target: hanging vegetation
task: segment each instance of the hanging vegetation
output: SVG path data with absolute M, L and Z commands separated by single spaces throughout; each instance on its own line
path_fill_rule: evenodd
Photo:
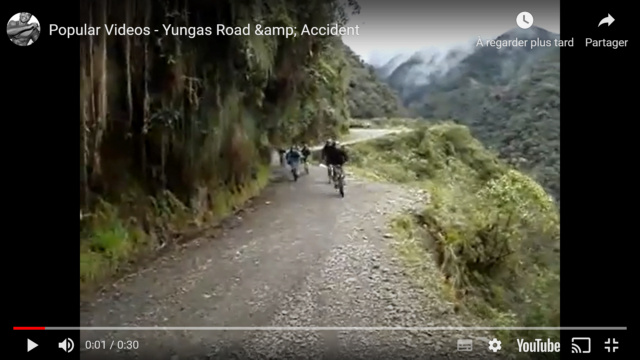
M 80 37 L 80 79 L 81 95 L 80 120 L 81 284 L 90 284 L 114 273 L 135 254 L 166 243 L 174 236 L 220 218 L 257 192 L 267 179 L 265 168 L 269 164 L 271 147 L 290 142 L 333 136 L 345 126 L 349 114 L 345 98 L 347 66 L 341 41 L 331 36 L 269 36 L 243 35 L 163 36 L 164 31 L 153 32 L 149 35 L 111 36 L 102 31 L 96 36 Z M 330 23 L 345 24 L 347 11 L 359 10 L 355 1 L 344 4 L 336 0 L 239 0 L 201 1 L 167 0 L 163 1 L 135 0 L 120 2 L 105 0 L 81 1 L 81 22 L 92 25 L 123 24 L 160 29 L 167 25 L 186 27 L 242 26 L 259 23 L 268 26 L 325 26 Z

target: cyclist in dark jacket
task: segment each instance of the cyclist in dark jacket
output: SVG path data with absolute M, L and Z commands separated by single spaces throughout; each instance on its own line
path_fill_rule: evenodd
M 329 150 L 334 144 L 333 140 L 331 139 L 330 139 L 326 141 L 321 151 L 321 160 L 324 162 L 326 159 L 326 155 Z
M 285 166 L 285 155 L 286 153 L 288 151 L 282 148 L 277 148 L 278 152 L 280 164 L 281 166 Z
M 348 160 L 348 156 L 343 146 L 336 144 L 328 149 L 327 156 L 328 165 L 332 165 L 343 166 Z
M 306 163 L 311 153 L 309 147 L 305 144 L 304 143 L 301 149 L 301 153 L 303 157 L 302 159 L 303 163 Z
M 327 164 L 330 170 L 330 180 L 334 180 L 335 173 L 334 168 L 339 166 L 341 171 L 343 166 L 348 160 L 348 156 L 343 146 L 341 146 L 334 142 L 333 146 L 329 147 L 326 156 Z
M 332 179 L 332 169 L 328 162 L 328 154 L 333 151 L 334 147 L 335 147 L 335 143 L 332 139 L 328 139 L 325 143 L 325 144 L 321 152 L 321 160 L 327 167 L 328 183 L 331 183 Z

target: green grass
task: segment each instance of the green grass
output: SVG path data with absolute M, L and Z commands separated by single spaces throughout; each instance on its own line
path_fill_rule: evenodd
M 255 180 L 233 191 L 223 189 L 212 192 L 211 202 L 203 205 L 197 210 L 191 210 L 168 192 L 156 198 L 150 198 L 139 195 L 134 191 L 117 204 L 110 204 L 104 201 L 100 202 L 93 213 L 85 219 L 84 230 L 81 234 L 80 249 L 80 286 L 83 293 L 90 291 L 110 280 L 130 270 L 131 266 L 153 254 L 160 246 L 160 241 L 171 241 L 197 235 L 203 230 L 214 226 L 259 193 L 268 183 L 270 171 L 269 167 L 261 167 Z M 210 191 L 203 188 L 203 192 Z
M 527 176 L 510 168 L 473 138 L 466 127 L 449 123 L 422 127 L 411 133 L 394 135 L 351 146 L 352 166 L 357 174 L 378 180 L 407 184 L 425 189 L 429 195 L 422 211 L 403 215 L 392 223 L 400 241 L 399 251 L 417 282 L 424 284 L 427 280 L 433 287 L 434 269 L 439 269 L 443 279 L 442 290 L 456 304 L 457 308 L 479 316 L 495 326 L 559 326 L 559 215 L 556 205 L 539 184 Z M 513 343 L 513 338 L 537 336 L 557 338 L 557 332 L 509 332 L 497 334 L 503 341 Z M 425 266 L 435 262 L 436 267 Z

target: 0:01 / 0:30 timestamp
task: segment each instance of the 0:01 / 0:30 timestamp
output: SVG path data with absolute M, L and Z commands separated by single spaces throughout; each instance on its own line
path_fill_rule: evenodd
M 135 340 L 111 340 L 107 341 L 103 340 L 96 340 L 92 341 L 84 341 L 84 350 L 135 350 L 139 348 L 139 342 Z

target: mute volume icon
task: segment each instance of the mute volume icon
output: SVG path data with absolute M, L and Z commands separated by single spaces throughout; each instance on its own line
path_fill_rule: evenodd
M 70 338 L 66 338 L 68 339 L 65 339 L 59 343 L 59 348 L 64 350 L 65 352 L 70 353 L 74 348 L 74 343 Z

